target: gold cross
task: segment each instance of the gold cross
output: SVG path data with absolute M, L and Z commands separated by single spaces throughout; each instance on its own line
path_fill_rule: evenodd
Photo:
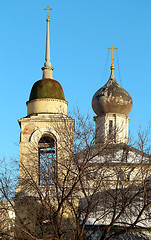
M 49 5 L 48 7 L 43 10 L 47 10 L 47 17 L 49 20 L 49 10 L 52 10 L 52 8 L 49 8 Z
M 108 47 L 108 49 L 112 49 L 112 59 L 111 57 L 112 61 L 112 67 L 113 65 L 113 59 L 114 61 L 113 57 L 113 53 L 114 49 L 118 49 L 116 46 L 115 48 L 112 44 L 112 47 Z

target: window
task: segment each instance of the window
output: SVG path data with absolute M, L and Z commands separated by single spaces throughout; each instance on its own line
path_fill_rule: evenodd
M 111 120 L 109 120 L 109 135 L 113 135 L 113 121 Z
M 53 138 L 49 135 L 43 135 L 39 142 L 39 180 L 40 184 L 51 184 L 54 182 L 55 172 L 55 163 L 56 153 L 55 146 L 56 144 L 54 138 Z

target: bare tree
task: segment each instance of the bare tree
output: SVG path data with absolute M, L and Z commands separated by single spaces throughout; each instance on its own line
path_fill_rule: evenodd
M 47 133 L 40 140 L 38 146 L 33 143 L 26 153 L 28 160 L 28 164 L 20 163 L 20 169 L 23 175 L 17 188 L 15 197 L 11 191 L 15 185 L 6 175 L 1 175 L 0 183 L 1 201 L 2 205 L 7 202 L 9 203 L 5 210 L 8 212 L 9 206 L 15 213 L 15 222 L 11 226 L 11 234 L 7 236 L 8 232 L 5 228 L 1 231 L 6 236 L 1 239 L 10 239 L 12 236 L 12 231 L 15 239 L 47 239 L 51 240 L 58 239 L 74 240 L 93 239 L 105 240 L 115 239 L 122 235 L 136 233 L 141 235 L 145 231 L 149 231 L 151 224 L 151 216 L 150 212 L 151 202 L 151 180 L 150 153 L 149 137 L 150 128 L 143 132 L 139 131 L 137 145 L 137 149 L 131 146 L 124 144 L 113 144 L 111 135 L 105 143 L 95 143 L 95 133 L 93 124 L 88 116 L 84 117 L 77 111 L 74 133 L 74 137 L 72 136 L 73 124 L 65 119 L 63 125 L 55 125 L 56 130 L 60 135 L 62 140 L 57 147 L 57 153 L 54 147 L 57 143 L 55 138 L 53 142 Z M 0 213 L 2 214 L 4 210 L 1 206 Z M 39 165 L 35 165 L 38 157 Z M 7 225 L 6 219 L 1 217 L 5 223 Z M 148 239 L 145 235 L 144 239 Z

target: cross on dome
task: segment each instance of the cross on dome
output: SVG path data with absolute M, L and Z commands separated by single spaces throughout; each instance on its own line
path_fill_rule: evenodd
M 114 75 L 114 69 L 115 69 L 113 64 L 114 58 L 113 57 L 113 53 L 114 49 L 118 49 L 116 46 L 115 48 L 112 44 L 112 47 L 108 47 L 108 49 L 112 49 L 112 59 L 111 57 L 112 61 L 112 64 L 110 68 L 111 70 L 111 74 Z

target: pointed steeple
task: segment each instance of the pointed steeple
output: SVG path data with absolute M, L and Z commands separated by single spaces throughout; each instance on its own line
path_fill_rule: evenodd
M 65 100 L 63 89 L 61 85 L 58 81 L 54 80 L 52 75 L 53 69 L 51 65 L 50 58 L 50 49 L 49 28 L 49 21 L 50 23 L 49 14 L 49 10 L 52 10 L 48 7 L 44 10 L 47 10 L 47 17 L 46 22 L 47 26 L 46 37 L 46 49 L 45 62 L 43 67 L 42 68 L 43 73 L 43 77 L 42 79 L 35 82 L 32 87 L 30 94 L 29 101 L 27 101 L 27 115 L 30 116 L 37 114 L 60 114 L 67 115 L 67 104 L 68 104 Z
M 44 67 L 42 67 L 43 73 L 43 78 L 47 79 L 49 78 L 53 79 L 53 67 L 51 66 L 50 57 L 50 44 L 49 29 L 49 21 L 50 23 L 49 14 L 49 10 L 51 10 L 53 9 L 48 7 L 45 9 L 43 10 L 47 10 L 47 18 L 46 20 L 47 24 L 46 39 L 46 49 L 45 60 L 46 60 L 44 64 Z

